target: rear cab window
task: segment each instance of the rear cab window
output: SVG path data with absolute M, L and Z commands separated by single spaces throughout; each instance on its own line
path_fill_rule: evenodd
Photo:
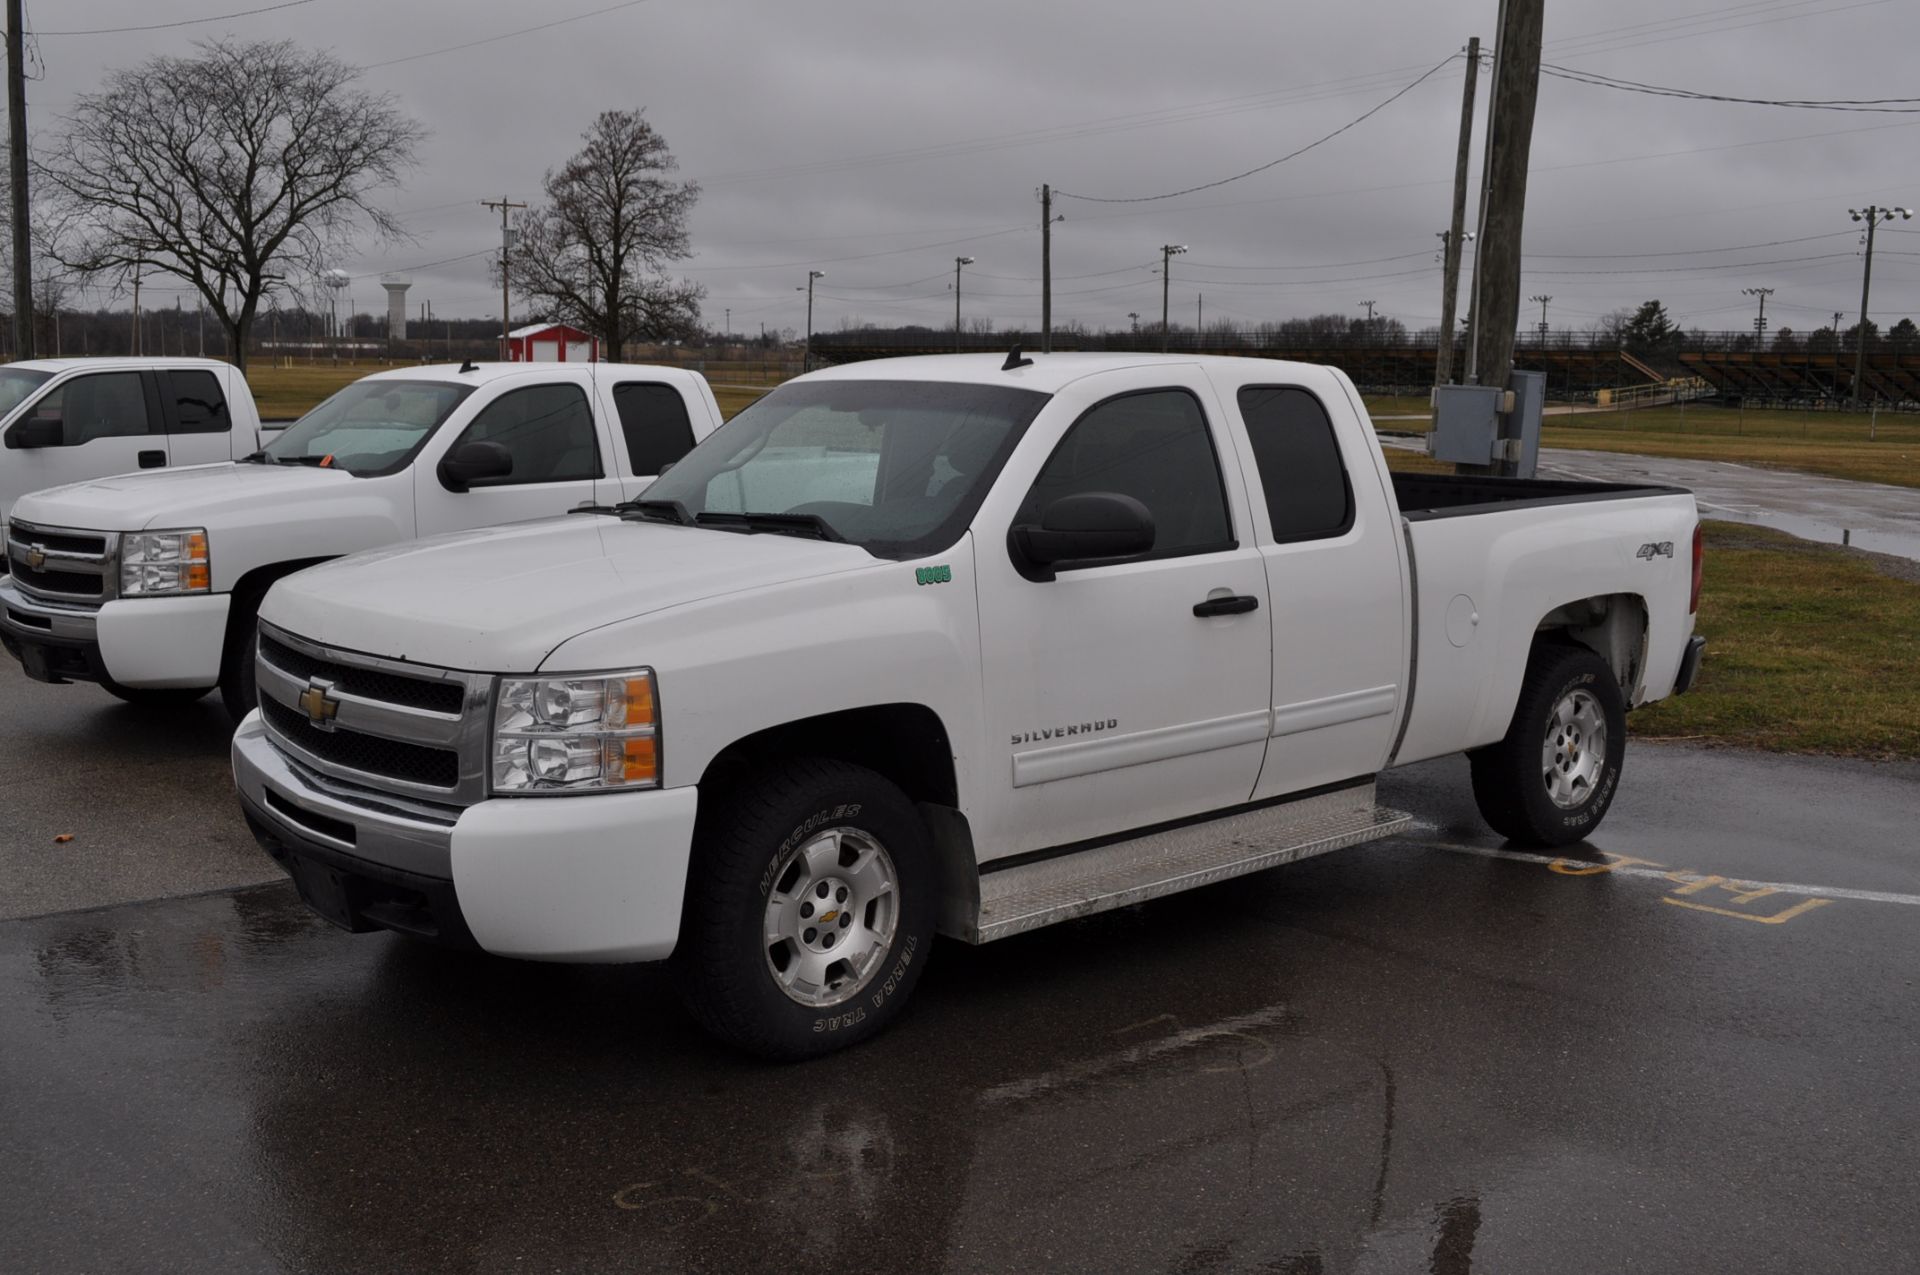
M 218 378 L 212 371 L 192 369 L 160 372 L 160 386 L 163 399 L 171 406 L 173 417 L 171 432 L 185 434 L 230 432 L 232 423 L 228 404 Z
M 694 445 L 693 429 L 684 398 L 680 391 L 669 385 L 647 382 L 622 382 L 613 388 L 613 397 L 626 448 L 630 473 L 635 476 L 654 476 L 682 458 Z
M 1237 403 L 1247 430 L 1276 544 L 1340 537 L 1354 526 L 1354 495 L 1331 419 L 1319 398 L 1302 388 L 1285 386 L 1248 386 L 1238 390 Z

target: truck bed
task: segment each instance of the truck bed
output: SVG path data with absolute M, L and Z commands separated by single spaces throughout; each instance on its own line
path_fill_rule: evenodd
M 1541 507 L 1571 503 L 1685 493 L 1682 489 L 1667 486 L 1479 476 L 1456 476 L 1394 472 L 1390 478 L 1403 516 L 1412 521 L 1479 514 L 1520 507 Z

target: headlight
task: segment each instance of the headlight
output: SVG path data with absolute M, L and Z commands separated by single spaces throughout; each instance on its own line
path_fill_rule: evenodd
M 203 528 L 170 531 L 127 533 L 121 539 L 120 591 L 122 597 L 203 593 L 210 592 L 210 572 L 207 534 Z
M 495 703 L 491 769 L 492 791 L 502 794 L 558 793 L 658 787 L 660 780 L 656 701 L 651 669 L 581 677 L 501 679 Z

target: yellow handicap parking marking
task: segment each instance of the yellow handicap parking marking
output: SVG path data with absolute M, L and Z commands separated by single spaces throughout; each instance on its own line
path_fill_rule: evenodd
M 1556 875 L 1576 878 L 1609 875 L 1660 881 L 1674 887 L 1660 897 L 1663 903 L 1700 913 L 1764 925 L 1781 925 L 1840 900 L 1844 900 L 1920 907 L 1920 895 L 1808 885 L 1799 883 L 1751 881 L 1686 869 L 1675 869 L 1662 862 L 1636 856 L 1603 851 L 1599 861 L 1437 841 L 1422 841 L 1414 843 L 1432 849 L 1543 866 Z

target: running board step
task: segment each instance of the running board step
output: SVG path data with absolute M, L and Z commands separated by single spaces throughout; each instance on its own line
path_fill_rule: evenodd
M 981 873 L 979 917 L 966 940 L 982 944 L 1088 914 L 1122 907 L 1390 836 L 1412 825 L 1412 815 L 1374 805 L 1371 784 L 1173 829 L 1016 867 Z

